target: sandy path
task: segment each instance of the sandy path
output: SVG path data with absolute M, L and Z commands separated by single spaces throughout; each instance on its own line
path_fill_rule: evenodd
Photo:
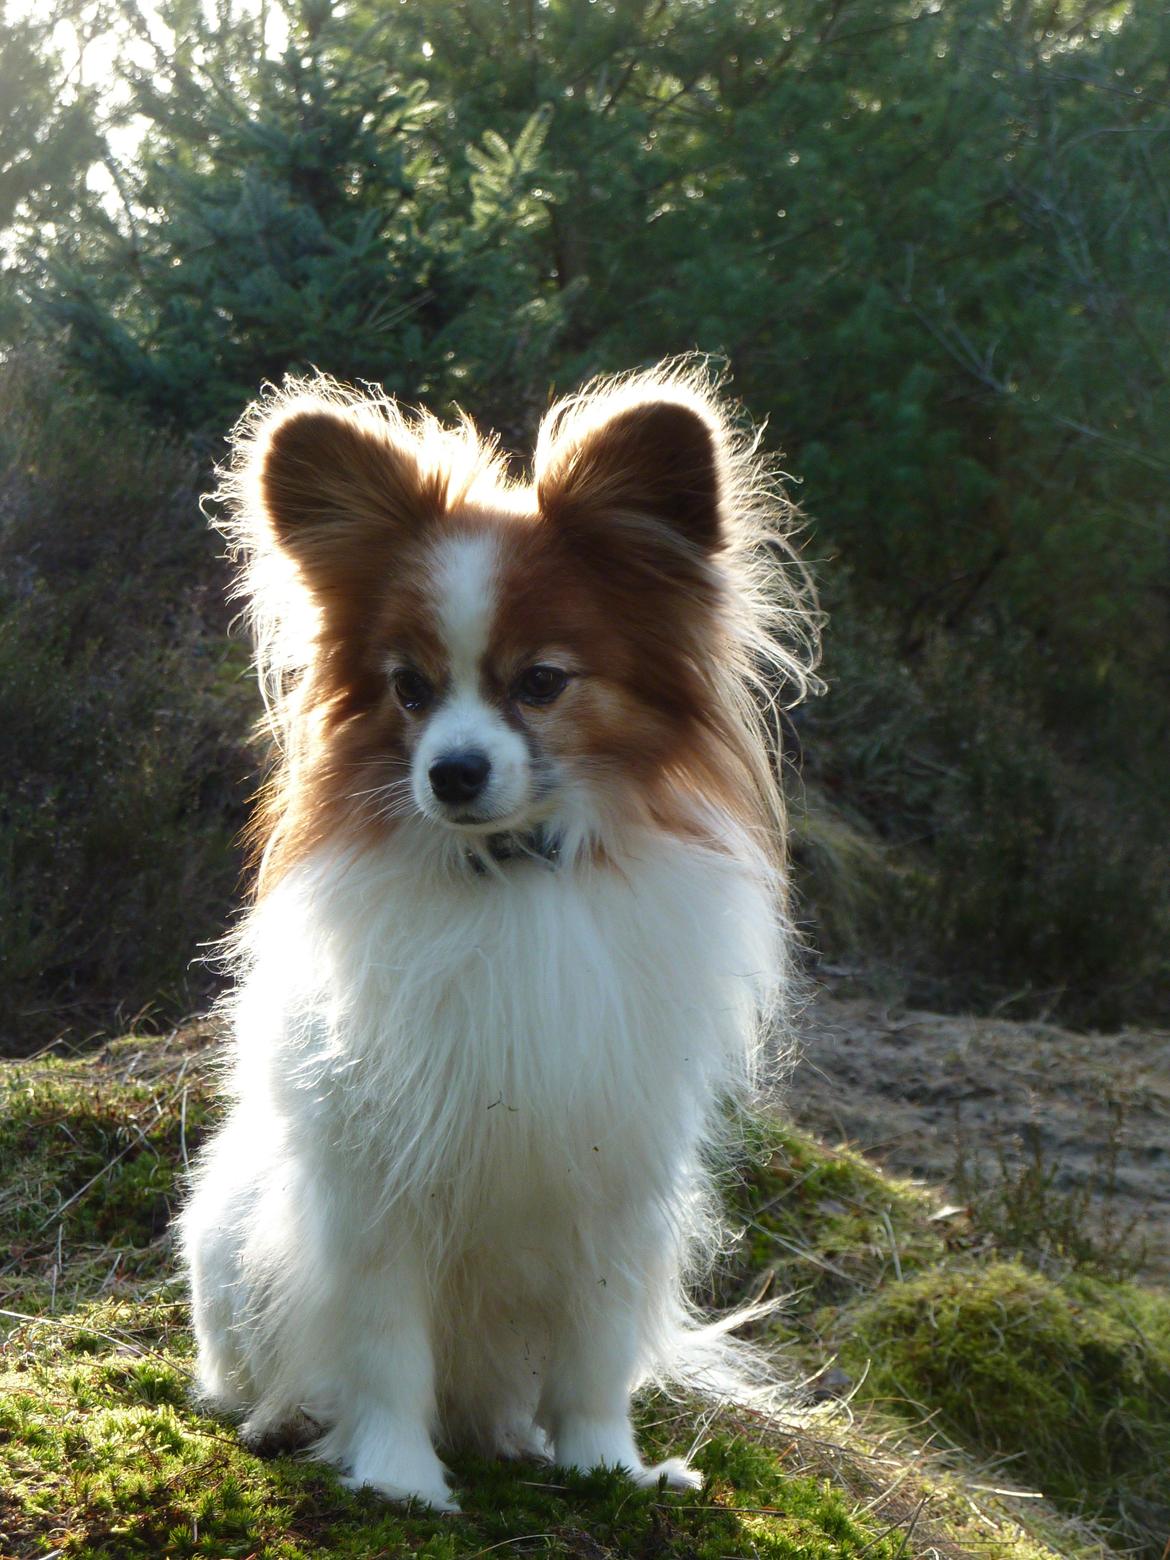
M 824 991 L 808 1006 L 801 1021 L 803 1054 L 790 1084 L 789 1105 L 796 1120 L 832 1142 L 850 1142 L 895 1171 L 946 1184 L 956 1172 L 959 1131 L 991 1172 L 1001 1150 L 1014 1163 L 1024 1159 L 1025 1141 L 1037 1143 L 1044 1163 L 1056 1169 L 1055 1186 L 1068 1192 L 1088 1186 L 1098 1200 L 1093 1216 L 1138 1223 L 1137 1236 L 1146 1242 L 1149 1275 L 1170 1275 L 1170 1031 L 1128 1030 L 1106 1035 L 1073 1033 L 1048 1024 L 943 1016 L 888 1007 L 873 999 L 839 999 Z M 1119 1143 L 1114 1175 L 1107 1172 L 1111 1138 Z M 1100 1193 L 1109 1178 L 1114 1192 L 1101 1206 Z

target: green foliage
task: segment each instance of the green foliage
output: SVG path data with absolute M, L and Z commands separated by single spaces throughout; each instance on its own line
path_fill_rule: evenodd
M 520 0 L 204 9 L 178 0 L 159 7 L 154 42 L 137 6 L 112 6 L 121 94 L 148 127 L 136 153 L 102 153 L 109 178 L 87 194 L 67 177 L 14 186 L 7 293 L 27 308 L 6 329 L 52 334 L 76 374 L 180 428 L 220 432 L 263 380 L 309 364 L 482 417 L 520 447 L 553 385 L 693 346 L 726 355 L 753 416 L 768 417 L 805 489 L 840 618 L 828 673 L 838 692 L 803 728 L 816 784 L 803 844 L 820 942 L 909 965 L 917 993 L 964 1004 L 1016 998 L 1088 1023 L 1165 1010 L 1169 872 L 1151 841 L 1168 837 L 1164 682 L 1169 642 L 1165 488 L 1170 284 L 1163 258 L 1170 166 L 1160 107 L 1170 93 L 1170 13 L 1158 6 L 906 6 L 898 0 L 536 5 Z M 12 64 L 38 104 L 61 71 L 25 30 Z M 80 97 L 91 138 L 108 129 Z M 24 119 L 6 133 L 17 147 L 29 139 Z
M 101 154 L 101 143 L 92 123 L 94 105 L 90 96 L 66 79 L 66 73 L 50 47 L 53 21 L 40 18 L 28 7 L 24 16 L 9 18 L 6 4 L 0 4 L 0 228 L 7 227 L 19 209 L 31 203 L 36 210 L 68 203 L 89 163 Z
M 830 1150 L 796 1131 L 770 1122 L 763 1126 L 752 1168 L 732 1197 L 732 1213 L 746 1228 L 743 1249 L 720 1300 L 771 1291 L 787 1296 L 773 1329 L 789 1348 L 826 1365 L 812 1385 L 836 1374 L 841 1384 L 824 1389 L 921 1424 L 924 1416 L 972 1455 L 1001 1464 L 995 1484 L 1039 1490 L 1073 1515 L 1088 1517 L 1122 1549 L 1161 1560 L 1168 1517 L 1164 1473 L 1170 1453 L 1170 1298 L 1127 1281 L 1139 1260 L 1112 1226 L 1107 1175 L 1093 1197 L 1068 1198 L 1035 1163 L 996 1196 L 969 1172 L 958 1194 L 973 1193 L 969 1206 L 940 1205 L 936 1194 L 919 1184 L 892 1179 L 852 1150 Z
M 187 6 L 161 9 L 174 34 L 175 50 L 144 69 L 127 58 L 121 69 L 133 108 L 150 125 L 133 165 L 117 171 L 118 214 L 106 198 L 67 236 L 32 226 L 17 267 L 42 319 L 87 378 L 182 429 L 219 429 L 238 412 L 263 380 L 317 365 L 345 377 L 380 381 L 396 394 L 445 402 L 466 393 L 511 395 L 542 382 L 542 365 L 561 322 L 555 300 L 540 296 L 548 193 L 533 194 L 548 117 L 537 107 L 509 140 L 490 127 L 476 127 L 455 168 L 435 156 L 436 122 L 448 107 L 429 98 L 425 83 L 402 73 L 387 15 L 365 22 L 327 6 L 284 9 L 293 36 L 280 56 L 265 53 L 265 10 L 239 16 Z M 142 48 L 144 21 L 128 6 L 122 19 Z
M 4 1272 L 19 1270 L 20 1279 L 9 1278 L 8 1299 L 21 1307 L 75 1301 L 94 1283 L 95 1272 L 107 1284 L 156 1278 L 166 1269 L 163 1237 L 178 1206 L 184 1165 L 199 1145 L 208 1115 L 206 1089 L 185 1079 L 191 1040 L 146 1041 L 131 1037 L 104 1051 L 100 1065 L 47 1057 L 34 1063 L 9 1062 L 0 1073 L 0 1162 L 6 1166 L 6 1196 L 0 1206 L 0 1248 L 7 1254 Z
M 3 526 L 0 538 L 0 756 L 6 780 L 0 822 L 0 913 L 6 946 L 0 985 L 3 1047 L 10 1052 L 41 1045 L 61 1028 L 113 1022 L 115 1013 L 158 1003 L 164 1012 L 186 1011 L 200 989 L 186 975 L 200 940 L 217 936 L 238 874 L 232 835 L 242 818 L 243 734 L 249 705 L 241 695 L 242 654 L 222 640 L 221 584 L 199 519 L 195 468 L 189 455 L 93 397 L 74 393 L 40 360 L 12 359 L 0 377 Z
M 103 215 L 78 234 L 75 246 L 57 244 L 43 258 L 42 297 L 50 324 L 65 329 L 72 354 L 106 389 L 139 402 L 180 427 L 213 427 L 242 406 L 262 380 L 294 367 L 344 362 L 347 374 L 387 379 L 392 389 L 404 389 L 386 344 L 408 353 L 425 290 L 425 261 L 412 216 L 415 184 L 428 178 L 426 167 L 403 155 L 402 141 L 430 112 L 421 90 L 360 55 L 360 36 L 350 32 L 346 58 L 336 48 L 340 26 L 324 25 L 278 61 L 263 58 L 260 12 L 239 20 L 183 8 L 184 45 L 160 68 L 126 70 L 136 108 L 151 121 L 121 223 Z
M 1044 680 L 1034 677 L 1033 647 L 1021 629 L 1007 641 L 977 625 L 958 639 L 936 633 L 909 664 L 888 631 L 847 602 L 836 617 L 827 668 L 835 693 L 801 721 L 809 799 L 795 796 L 795 850 L 800 881 L 820 914 L 815 935 L 832 958 L 885 964 L 896 987 L 921 1004 L 977 1007 L 1010 1000 L 1018 1011 L 1060 1011 L 1077 1023 L 1114 1027 L 1133 1015 L 1162 1013 L 1170 990 L 1170 866 L 1158 759 L 1136 754 L 1124 774 L 1107 754 L 1077 752 L 1094 739 L 1082 731 L 1064 741 L 1041 707 Z
M 732 1217 L 745 1225 L 742 1261 L 733 1272 L 736 1284 L 743 1285 L 746 1265 L 748 1286 L 757 1292 L 766 1273 L 782 1293 L 792 1281 L 800 1283 L 800 1302 L 785 1309 L 785 1317 L 794 1323 L 826 1306 L 837 1306 L 908 1273 L 942 1260 L 956 1237 L 952 1228 L 930 1222 L 936 1206 L 933 1195 L 921 1186 L 889 1176 L 846 1147 L 832 1150 L 789 1127 L 767 1120 L 764 1152 L 756 1155 L 749 1174 L 731 1192 Z
M 1170 1516 L 1165 1475 L 1170 1462 L 1170 1301 L 1163 1294 L 1079 1277 L 1055 1283 L 1012 1262 L 986 1266 L 932 1270 L 885 1290 L 850 1312 L 841 1336 L 841 1356 L 857 1368 L 868 1361 L 865 1394 L 905 1403 L 912 1412 L 933 1411 L 941 1428 L 967 1444 L 1010 1458 L 1010 1479 L 1034 1483 L 1052 1498 L 1111 1525 L 1119 1540 L 1158 1560 Z

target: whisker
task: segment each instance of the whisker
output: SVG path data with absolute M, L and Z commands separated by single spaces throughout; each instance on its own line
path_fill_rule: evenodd
M 406 790 L 410 785 L 410 780 L 397 780 L 361 791 L 347 793 L 348 799 L 356 799 L 366 796 L 382 794 L 396 790 Z

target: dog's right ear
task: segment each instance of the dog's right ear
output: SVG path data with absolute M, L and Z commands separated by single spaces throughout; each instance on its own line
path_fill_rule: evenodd
M 282 406 L 257 431 L 252 458 L 261 508 L 279 548 L 294 561 L 311 590 L 319 597 L 353 589 L 377 573 L 407 532 L 413 530 L 440 505 L 434 477 L 422 471 L 419 450 L 407 426 L 308 397 Z

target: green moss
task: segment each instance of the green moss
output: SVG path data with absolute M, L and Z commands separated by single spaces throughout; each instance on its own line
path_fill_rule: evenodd
M 681 1556 L 701 1560 L 732 1554 L 756 1554 L 769 1560 L 829 1560 L 856 1555 L 888 1560 L 898 1553 L 897 1535 L 879 1536 L 880 1524 L 851 1515 L 844 1493 L 813 1477 L 792 1475 L 778 1452 L 718 1429 L 696 1458 L 707 1479 L 701 1493 L 684 1496 L 637 1490 L 615 1474 L 578 1475 L 535 1465 L 507 1465 L 460 1457 L 453 1466 L 466 1514 L 458 1520 L 390 1507 L 371 1496 L 346 1492 L 326 1470 L 288 1458 L 261 1460 L 242 1449 L 228 1424 L 197 1415 L 187 1404 L 191 1350 L 182 1304 L 164 1297 L 149 1303 L 103 1302 L 77 1315 L 22 1327 L 11 1336 L 0 1382 L 0 1487 L 7 1491 L 6 1538 L 22 1554 L 52 1547 L 71 1557 L 264 1555 L 289 1560 L 312 1556 L 414 1553 L 438 1557 L 474 1555 L 532 1534 L 532 1547 L 546 1555 Z M 671 1444 L 685 1429 L 678 1419 L 661 1422 L 667 1404 L 647 1405 L 645 1431 L 651 1443 Z
M 0 1197 L 0 1249 L 13 1255 L 0 1269 L 0 1297 L 17 1309 L 64 1308 L 95 1290 L 95 1268 L 109 1287 L 159 1276 L 167 1270 L 166 1232 L 179 1201 L 184 1163 L 200 1142 L 208 1121 L 206 1032 L 197 1028 L 169 1037 L 127 1037 L 89 1059 L 49 1058 L 0 1065 L 0 1165 L 5 1166 L 5 1195 Z
M 165 1223 L 181 1192 L 184 1165 L 209 1117 L 210 1035 L 195 1026 L 169 1036 L 120 1040 L 85 1058 L 0 1064 L 0 1156 L 9 1196 L 0 1195 L 0 1248 L 13 1254 L 2 1269 L 5 1307 L 37 1319 L 0 1318 L 11 1328 L 0 1373 L 0 1553 L 29 1558 L 58 1549 L 63 1556 L 261 1556 L 480 1555 L 494 1548 L 599 1560 L 615 1554 L 681 1560 L 754 1555 L 808 1560 L 991 1553 L 999 1560 L 1045 1560 L 1053 1549 L 1021 1528 L 1010 1510 L 922 1456 L 888 1449 L 882 1420 L 800 1429 L 741 1413 L 649 1400 L 640 1409 L 640 1432 L 651 1454 L 675 1453 L 706 1437 L 697 1459 L 707 1483 L 695 1497 L 636 1491 L 618 1477 L 573 1475 L 542 1467 L 457 1459 L 453 1466 L 466 1514 L 455 1520 L 397 1509 L 346 1491 L 324 1470 L 291 1459 L 260 1460 L 242 1449 L 230 1424 L 199 1416 L 188 1405 L 192 1346 L 185 1307 L 172 1289 L 173 1263 Z M 938 1221 L 936 1199 L 922 1187 L 888 1178 L 855 1153 L 831 1150 L 771 1120 L 750 1130 L 748 1171 L 729 1188 L 733 1216 L 747 1232 L 744 1256 L 725 1274 L 720 1300 L 738 1299 L 767 1282 L 793 1295 L 781 1313 L 794 1378 L 822 1365 L 855 1312 L 945 1273 L 960 1253 L 957 1284 L 968 1285 L 981 1271 L 970 1248 L 978 1237 L 963 1218 Z M 1098 1557 L 1091 1533 L 1072 1540 L 1046 1507 L 1031 1503 L 1028 1522 L 1055 1524 L 1059 1554 Z M 1129 1297 L 1138 1329 L 1156 1331 L 1135 1290 Z M 985 1451 L 982 1423 L 970 1444 Z
M 786 1124 L 770 1120 L 749 1142 L 750 1169 L 730 1191 L 731 1217 L 743 1225 L 745 1236 L 735 1272 L 737 1283 L 757 1288 L 769 1271 L 775 1274 L 776 1289 L 793 1291 L 784 1313 L 791 1327 L 827 1304 L 839 1304 L 881 1284 L 889 1276 L 906 1275 L 941 1259 L 968 1234 L 963 1224 L 942 1224 L 932 1217 L 938 1209 L 937 1199 L 921 1185 L 886 1175 L 854 1151 L 829 1148 Z
M 889 1286 L 838 1318 L 841 1357 L 860 1375 L 868 1361 L 865 1395 L 908 1404 L 917 1418 L 927 1409 L 941 1427 L 978 1452 L 1006 1457 L 1011 1482 L 1029 1482 L 1069 1508 L 1102 1519 L 1145 1553 L 1161 1557 L 1170 1521 L 1170 1298 L 1137 1287 L 1072 1276 L 1057 1281 L 1010 1261 L 932 1269 L 902 1284 Z

